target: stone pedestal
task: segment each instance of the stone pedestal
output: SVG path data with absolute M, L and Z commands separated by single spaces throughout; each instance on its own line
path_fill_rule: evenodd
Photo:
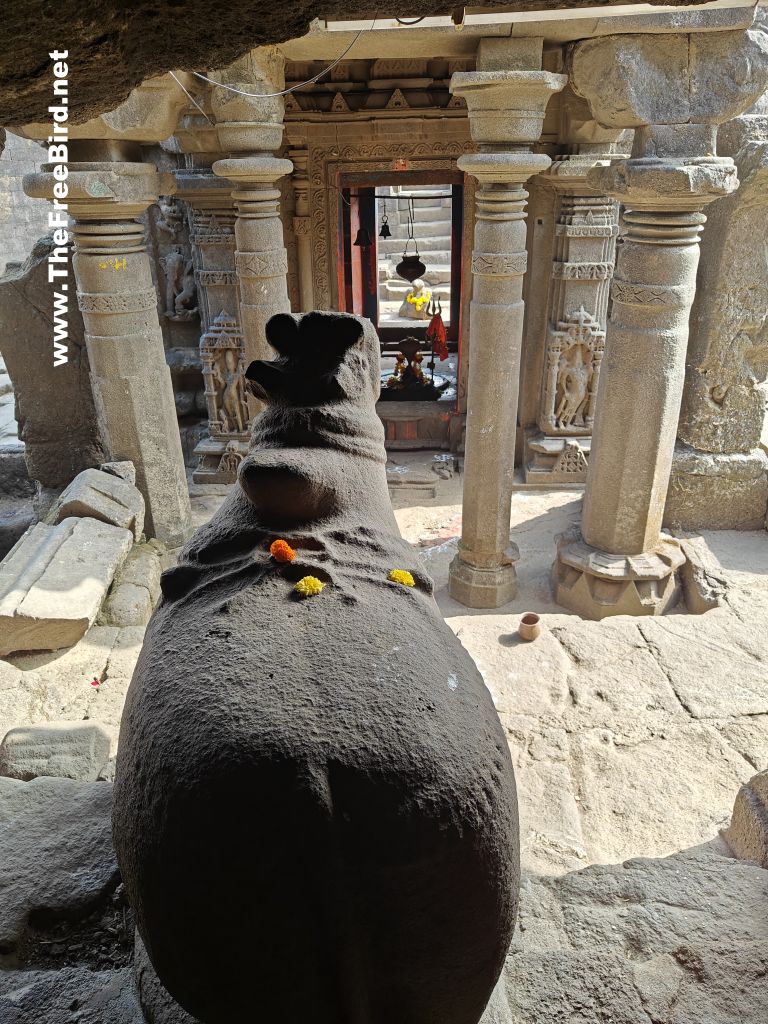
M 648 74 L 658 63 L 658 41 L 647 36 L 609 37 L 576 45 L 572 64 L 575 88 L 589 101 L 595 118 L 605 125 L 636 128 L 632 159 L 589 173 L 588 184 L 624 203 L 624 234 L 611 291 L 612 308 L 608 325 L 580 538 L 561 542 L 555 567 L 556 601 L 585 617 L 595 619 L 614 614 L 661 614 L 676 602 L 679 590 L 674 573 L 685 560 L 676 542 L 660 533 L 683 387 L 689 314 L 695 293 L 700 234 L 706 219 L 702 212 L 710 202 L 734 191 L 738 184 L 734 161 L 712 155 L 715 151 L 715 125 L 755 99 L 766 77 L 765 40 L 750 33 L 732 33 L 727 46 L 682 36 L 664 38 L 667 71 L 663 89 L 647 89 Z M 747 57 L 749 69 L 734 83 L 730 68 Z
M 470 607 L 496 608 L 510 601 L 516 593 L 516 547 L 510 543 L 509 532 L 523 317 L 522 285 L 527 263 L 525 210 L 527 193 L 522 186 L 528 178 L 550 166 L 547 155 L 531 153 L 530 147 L 540 136 L 547 100 L 566 84 L 566 77 L 538 70 L 499 70 L 520 65 L 531 67 L 541 56 L 541 40 L 507 41 L 482 40 L 478 52 L 478 72 L 456 72 L 451 81 L 451 91 L 467 100 L 472 136 L 482 152 L 461 156 L 457 166 L 478 179 L 473 259 L 473 296 L 470 306 L 470 356 L 464 474 L 463 523 L 459 551 L 451 566 L 449 581 L 450 596 Z
M 69 212 L 75 218 L 73 267 L 77 285 L 77 301 L 83 316 L 95 398 L 103 415 L 112 460 L 132 462 L 136 469 L 136 482 L 146 501 L 146 532 L 172 547 L 182 544 L 191 531 L 190 506 L 170 374 L 166 362 L 157 311 L 157 300 L 145 244 L 144 227 L 137 219 L 157 198 L 159 189 L 157 169 L 143 162 L 69 164 Z M 44 165 L 41 173 L 25 178 L 25 190 L 32 197 L 52 198 L 56 181 L 52 165 Z
M 710 212 L 708 229 L 703 239 L 696 300 L 693 307 L 677 443 L 665 510 L 665 523 L 675 529 L 758 529 L 764 525 L 768 506 L 768 457 L 760 446 L 766 403 L 765 379 L 768 375 L 768 332 L 765 313 L 768 308 L 768 259 L 764 242 L 768 232 L 768 142 L 758 125 L 750 131 L 750 122 L 759 118 L 743 117 L 742 145 L 733 153 L 741 185 L 737 193 L 717 203 Z M 733 123 L 726 137 L 737 135 Z

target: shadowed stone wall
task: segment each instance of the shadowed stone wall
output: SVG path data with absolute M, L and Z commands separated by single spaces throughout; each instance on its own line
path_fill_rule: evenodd
M 6 265 L 11 262 L 24 262 L 29 254 L 35 241 L 47 232 L 47 207 L 25 196 L 22 186 L 22 179 L 25 174 L 36 172 L 45 159 L 45 152 L 37 143 L 8 134 L 4 152 L 0 158 L 0 276 L 4 273 Z

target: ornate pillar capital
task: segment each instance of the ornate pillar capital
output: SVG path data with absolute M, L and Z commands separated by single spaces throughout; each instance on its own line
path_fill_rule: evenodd
M 737 169 L 731 158 L 708 157 L 670 158 L 640 157 L 593 168 L 587 175 L 588 185 L 618 200 L 631 209 L 696 211 L 702 209 L 711 202 L 738 189 Z
M 567 76 L 541 70 L 511 71 L 477 71 L 473 72 L 455 72 L 451 79 L 450 92 L 465 99 L 468 108 L 471 138 L 482 147 L 505 146 L 516 144 L 533 144 L 540 138 L 547 104 L 553 94 L 561 90 L 567 83 Z
M 714 126 L 736 116 L 756 101 L 768 87 L 768 35 L 759 28 L 745 31 L 665 34 L 632 34 L 600 37 L 576 43 L 570 54 L 570 73 L 574 90 L 587 101 L 597 122 L 606 127 L 641 129 L 649 125 L 683 125 Z M 636 145 L 635 155 L 653 155 L 639 152 Z
M 285 59 L 276 47 L 261 47 L 251 51 L 223 70 L 211 75 L 219 84 L 211 86 L 210 105 L 216 121 L 221 151 L 225 153 L 248 152 L 272 152 L 280 147 L 283 135 L 284 101 L 283 96 L 276 96 L 285 86 L 284 68 Z
M 78 220 L 120 220 L 137 218 L 163 194 L 171 194 L 176 190 L 172 175 L 161 175 L 152 164 L 137 162 L 95 162 L 69 164 L 67 202 L 71 215 Z M 56 195 L 56 184 L 59 179 L 54 174 L 54 167 L 59 165 L 43 164 L 40 172 L 25 176 L 23 183 L 26 194 L 31 197 L 53 200 Z

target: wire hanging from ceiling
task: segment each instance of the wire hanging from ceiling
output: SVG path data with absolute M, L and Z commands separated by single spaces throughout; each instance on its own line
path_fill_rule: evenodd
M 354 38 L 339 56 L 330 64 L 317 74 L 304 82 L 297 84 L 280 91 L 269 93 L 251 93 L 214 80 L 199 72 L 191 72 L 198 78 L 212 85 L 249 98 L 275 98 L 289 94 L 307 86 L 315 83 L 340 63 L 356 44 L 364 32 L 372 31 L 378 17 L 374 17 L 369 28 L 360 29 Z

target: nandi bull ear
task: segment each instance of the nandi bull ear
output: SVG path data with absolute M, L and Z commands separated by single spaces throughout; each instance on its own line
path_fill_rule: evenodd
M 297 316 L 287 313 L 279 313 L 272 316 L 267 322 L 265 329 L 267 341 L 280 355 L 289 356 L 296 354 L 299 344 L 299 324 Z
M 357 317 L 349 314 L 330 312 L 313 311 L 303 315 L 298 324 L 301 346 L 311 350 L 319 350 L 333 355 L 342 360 L 346 351 L 358 343 L 363 333 L 363 325 Z

